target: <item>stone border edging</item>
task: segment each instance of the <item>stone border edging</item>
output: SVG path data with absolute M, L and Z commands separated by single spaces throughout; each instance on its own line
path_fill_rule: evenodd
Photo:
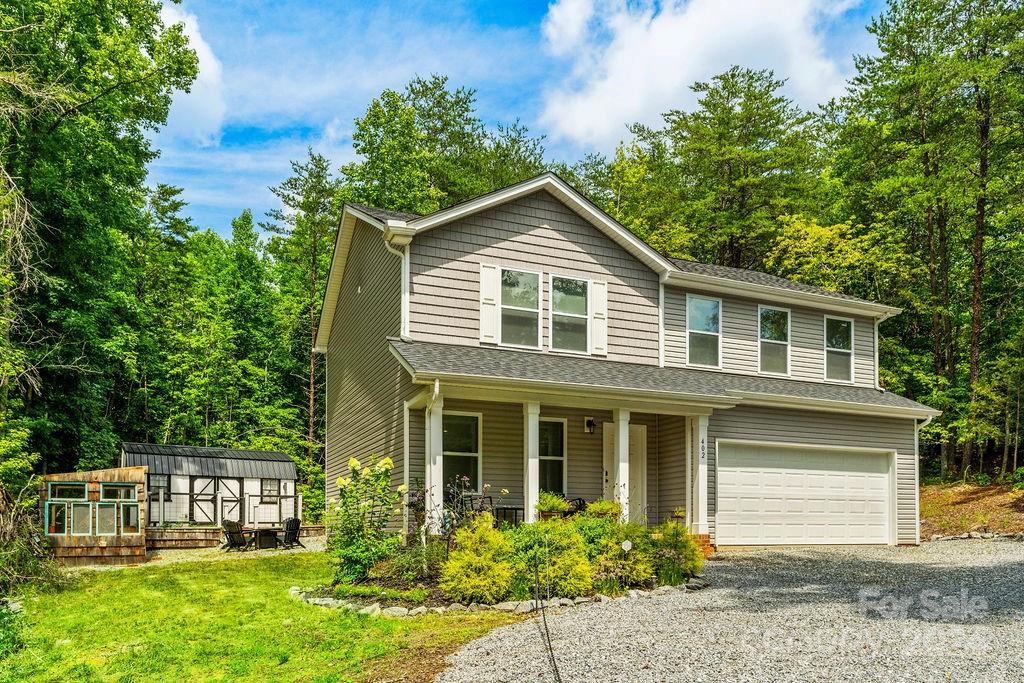
M 630 589 L 623 596 L 612 597 L 601 594 L 593 596 L 573 598 L 554 598 L 538 601 L 533 599 L 521 601 L 507 601 L 491 605 L 473 603 L 466 605 L 456 602 L 446 606 L 408 608 L 399 606 L 383 607 L 377 602 L 366 605 L 330 597 L 317 596 L 297 586 L 289 588 L 290 595 L 312 605 L 333 609 L 344 609 L 361 614 L 394 617 L 416 617 L 428 613 L 441 614 L 453 612 L 466 612 L 499 611 L 520 614 L 529 614 L 540 609 L 569 608 L 592 602 L 606 603 L 627 599 L 649 598 L 655 596 L 695 591 L 709 587 L 710 583 L 702 577 L 692 577 L 684 584 L 677 586 L 661 586 L 651 590 L 642 590 Z
M 932 542 L 973 539 L 974 540 L 997 540 L 1002 539 L 1009 540 L 1024 541 L 1024 533 L 999 533 L 970 531 L 961 534 L 951 535 L 932 534 L 927 541 Z

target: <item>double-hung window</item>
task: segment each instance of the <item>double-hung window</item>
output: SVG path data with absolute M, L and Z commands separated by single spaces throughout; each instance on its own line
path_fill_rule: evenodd
M 539 424 L 539 490 L 565 495 L 566 465 L 565 461 L 566 451 L 566 421 L 562 419 L 541 418 Z
M 500 291 L 500 323 L 501 333 L 500 340 L 502 344 L 535 348 L 540 347 L 540 277 L 538 273 L 508 269 L 502 269 Z
M 585 353 L 589 352 L 589 281 L 581 279 L 558 276 L 551 276 L 551 339 L 550 344 L 552 350 Z
M 790 312 L 786 309 L 764 306 L 759 306 L 759 370 L 763 373 L 789 375 L 790 337 Z
M 686 320 L 687 324 L 687 364 L 690 365 L 721 368 L 720 350 L 721 342 L 721 299 L 692 295 L 688 295 Z
M 829 381 L 844 382 L 853 382 L 853 320 L 849 319 L 825 316 L 824 330 L 825 379 Z
M 443 478 L 445 487 L 452 486 L 460 490 L 479 491 L 482 485 L 481 479 L 482 473 L 481 460 L 482 442 L 481 415 L 476 413 L 446 412 L 442 416 L 443 436 Z

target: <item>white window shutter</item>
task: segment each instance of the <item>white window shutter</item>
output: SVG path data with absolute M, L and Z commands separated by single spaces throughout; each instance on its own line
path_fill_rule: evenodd
M 590 298 L 591 312 L 591 353 L 597 355 L 607 355 L 607 327 L 608 287 L 607 282 L 597 281 L 592 281 Z
M 486 343 L 497 343 L 499 339 L 499 312 L 500 268 L 495 265 L 482 263 L 480 281 L 480 341 Z

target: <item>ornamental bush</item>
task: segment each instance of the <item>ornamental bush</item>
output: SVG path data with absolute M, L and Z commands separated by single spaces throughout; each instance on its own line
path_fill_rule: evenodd
M 619 592 L 629 587 L 649 586 L 654 578 L 653 549 L 650 533 L 646 526 L 636 523 L 618 523 L 613 526 L 610 534 L 599 541 L 597 558 L 595 564 L 595 585 L 601 592 L 612 593 Z M 629 540 L 631 547 L 628 551 L 623 549 L 623 542 Z
M 659 584 L 664 585 L 678 585 L 683 583 L 689 578 L 700 573 L 704 562 L 704 557 L 699 544 L 695 538 L 691 536 L 684 525 L 670 520 L 659 527 L 652 536 L 654 540 L 654 564 Z
M 515 564 L 517 573 L 516 592 L 519 597 L 529 597 L 532 593 L 531 587 L 539 580 L 540 590 L 545 596 L 574 597 L 589 594 L 593 588 L 593 569 L 587 555 L 586 543 L 573 524 L 561 519 L 554 519 L 520 526 L 510 531 L 516 554 Z
M 535 509 L 539 513 L 543 513 L 547 512 L 554 513 L 565 513 L 569 511 L 570 507 L 569 502 L 563 497 L 558 494 L 546 491 L 540 491 Z
M 488 513 L 480 513 L 472 518 L 467 524 L 456 531 L 454 540 L 455 546 L 442 568 L 439 586 L 448 598 L 461 602 L 491 604 L 498 602 L 508 595 L 513 580 L 513 566 L 511 560 L 513 548 L 509 538 L 493 527 L 493 517 Z
M 335 583 L 356 581 L 365 577 L 371 566 L 396 552 L 400 545 L 400 536 L 386 532 L 393 515 L 397 514 L 399 501 L 405 493 L 404 486 L 394 490 L 391 485 L 391 473 L 394 466 L 391 458 L 386 457 L 364 467 L 354 458 L 349 460 L 350 476 L 338 478 L 339 499 L 330 506 L 327 522 L 328 532 L 327 550 L 336 566 Z

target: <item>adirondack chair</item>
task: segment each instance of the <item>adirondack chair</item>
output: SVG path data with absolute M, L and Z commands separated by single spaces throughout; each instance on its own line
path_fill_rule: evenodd
M 567 500 L 571 508 L 562 516 L 569 517 L 580 513 L 586 508 L 586 501 L 582 498 L 576 498 Z
M 301 521 L 297 518 L 288 518 L 282 523 L 283 531 L 283 537 L 279 539 L 279 546 L 286 548 L 291 548 L 297 545 L 306 548 L 299 539 L 301 525 Z
M 242 526 L 239 522 L 230 520 L 224 520 L 222 526 L 224 531 L 225 541 L 222 547 L 225 551 L 237 550 L 241 552 L 249 549 L 252 545 L 254 540 L 251 536 L 247 538 Z

